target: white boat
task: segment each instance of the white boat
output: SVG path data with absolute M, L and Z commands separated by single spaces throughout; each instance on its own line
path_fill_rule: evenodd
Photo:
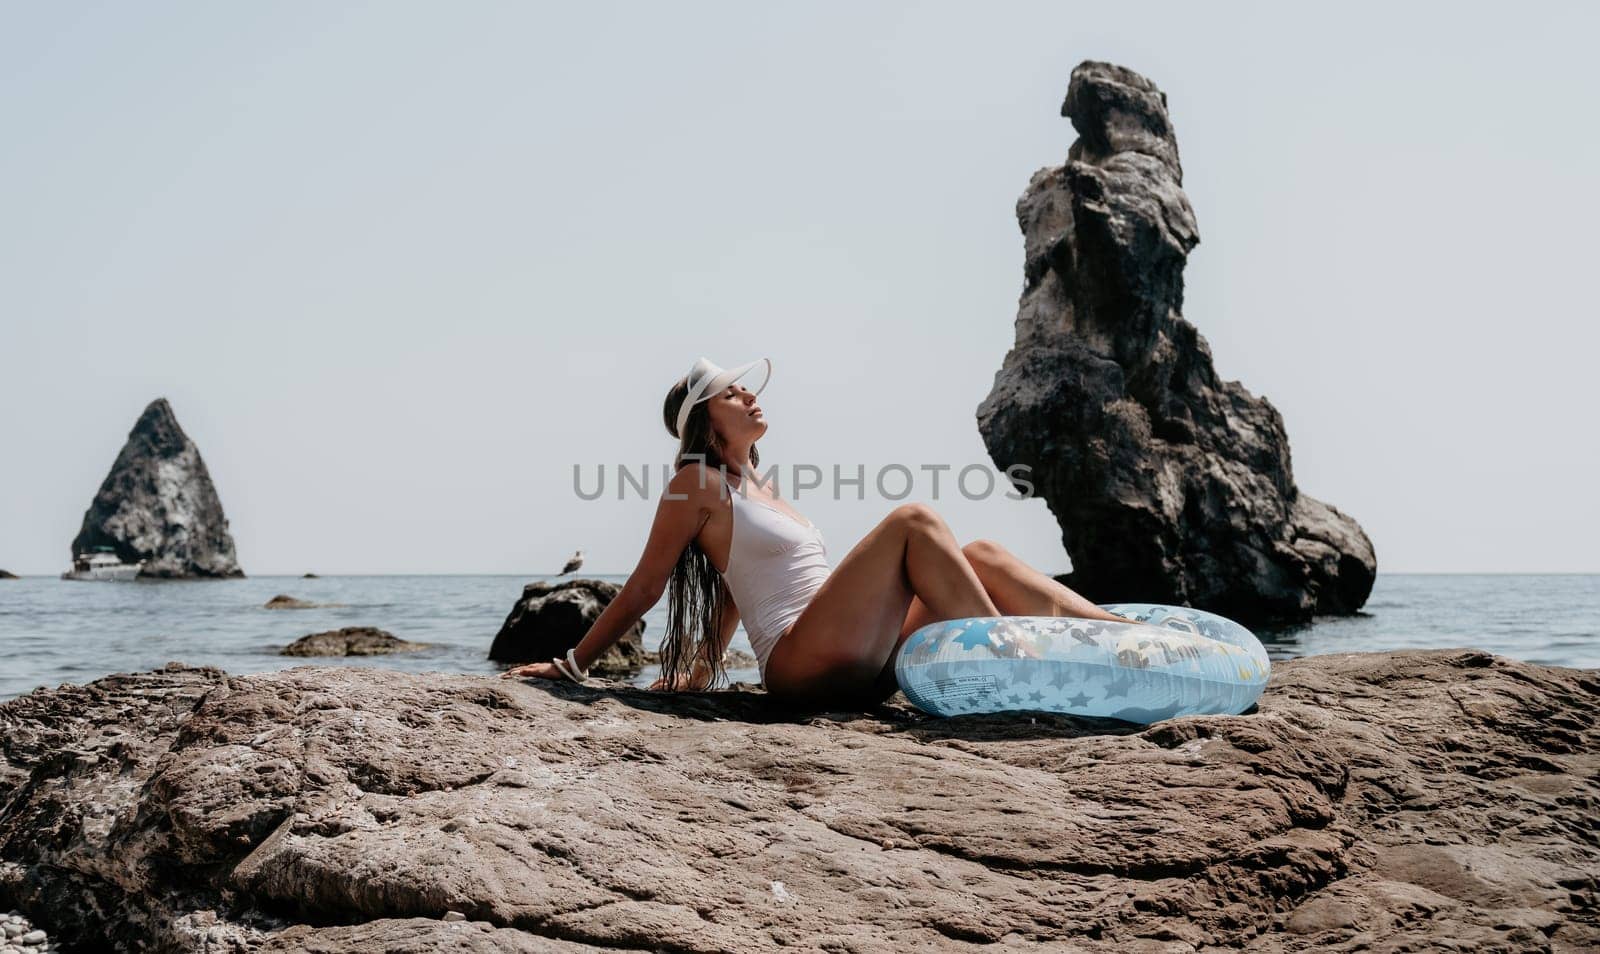
M 122 562 L 111 547 L 96 547 L 93 552 L 77 554 L 74 558 L 72 569 L 60 575 L 63 580 L 95 581 L 132 581 L 137 577 L 145 561 L 141 560 L 131 564 Z

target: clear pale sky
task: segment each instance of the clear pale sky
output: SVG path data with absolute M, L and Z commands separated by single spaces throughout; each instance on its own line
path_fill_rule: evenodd
M 702 353 L 725 366 L 770 355 L 765 464 L 988 464 L 973 416 L 1010 344 L 1023 264 L 1013 205 L 1034 170 L 1062 162 L 1074 133 L 1058 112 L 1074 64 L 1105 59 L 1145 73 L 1166 91 L 1203 240 L 1188 262 L 1186 314 L 1209 340 L 1220 373 L 1271 399 L 1285 417 L 1299 487 L 1357 517 L 1375 542 L 1381 571 L 1600 571 L 1594 268 L 1599 158 L 1596 6 L 1327 4 L 1317 11 L 1272 4 L 384 4 L 3 4 L 0 18 L 0 566 L 21 573 L 58 573 L 89 502 L 144 404 L 165 395 L 210 465 L 247 573 L 552 572 L 580 545 L 595 573 L 631 570 L 655 506 L 651 500 L 578 500 L 571 470 L 664 464 L 674 448 L 659 414 L 664 391 Z M 943 487 L 937 506 L 961 538 L 994 537 L 1050 572 L 1069 566 L 1043 501 L 966 500 Z M 834 561 L 893 506 L 869 487 L 865 501 L 804 495 L 795 503 L 823 529 Z

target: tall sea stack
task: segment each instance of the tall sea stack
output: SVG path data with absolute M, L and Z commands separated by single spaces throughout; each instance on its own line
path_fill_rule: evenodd
M 1035 492 L 1046 500 L 1061 528 L 1074 571 L 1061 579 L 1096 602 L 1135 601 L 1193 605 L 1248 622 L 1301 620 L 1315 614 L 1352 614 L 1367 600 L 1377 571 L 1373 545 L 1353 518 L 1298 491 L 1292 474 L 1288 441 L 1280 412 L 1236 382 L 1218 380 L 1207 342 L 1181 313 L 1185 259 L 1199 241 L 1196 219 L 1182 187 L 1182 169 L 1164 94 L 1147 79 L 1120 66 L 1089 61 L 1074 69 L 1062 111 L 1079 134 L 1064 165 L 1036 172 L 1016 209 L 1025 240 L 1024 287 L 1016 320 L 1016 340 L 978 413 L 979 429 L 997 466 L 1030 465 Z
M 140 576 L 167 578 L 212 577 L 243 577 L 219 497 L 197 448 L 180 427 L 167 400 L 158 398 L 146 407 L 84 516 L 82 527 L 72 544 L 73 555 L 109 545 L 124 562 L 146 561 Z

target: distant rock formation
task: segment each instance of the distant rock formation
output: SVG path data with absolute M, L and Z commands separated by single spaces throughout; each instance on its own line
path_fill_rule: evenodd
M 369 656 L 419 651 L 432 647 L 428 644 L 399 639 L 386 631 L 374 627 L 358 626 L 311 634 L 300 638 L 280 651 L 280 655 L 289 656 L 318 657 Z
M 1279 663 L 1254 715 L 1185 717 L 1146 727 L 1031 712 L 939 719 L 912 710 L 900 696 L 868 712 L 785 711 L 762 691 L 654 692 L 628 686 L 335 666 L 241 675 L 180 667 L 40 690 L 0 705 L 0 907 L 19 907 L 45 923 L 64 950 L 253 952 L 548 952 L 959 951 L 1206 952 L 1599 951 L 1600 680 L 1594 672 L 1533 665 L 1469 650 L 1324 655 Z
M 243 577 L 221 503 L 197 448 L 180 427 L 166 399 L 158 398 L 146 407 L 84 516 L 81 530 L 72 543 L 72 554 L 84 553 L 96 546 L 110 546 L 124 563 L 144 561 L 141 577 L 179 578 L 194 577 Z
M 1177 144 L 1161 90 L 1127 68 L 1090 61 L 1074 69 L 1062 111 L 1079 133 L 1065 165 L 1036 172 L 1016 209 L 1025 240 L 1024 286 L 1016 321 L 1016 340 L 978 413 L 979 429 L 997 466 L 1029 465 L 1035 494 L 1044 498 L 1060 525 L 1074 571 L 1062 580 L 1096 602 L 1133 601 L 1194 605 L 1246 622 L 1304 619 L 1314 614 L 1349 614 L 1364 605 L 1375 578 L 1373 545 L 1353 518 L 1298 491 L 1292 474 L 1288 441 L 1279 411 L 1235 382 L 1218 379 L 1207 342 L 1181 314 L 1185 259 L 1200 237 L 1184 191 Z
M 488 658 L 495 661 L 514 663 L 545 661 L 564 654 L 577 644 L 621 588 L 615 584 L 601 580 L 580 578 L 557 583 L 537 582 L 528 584 L 492 643 Z M 637 673 L 646 662 L 642 641 L 644 624 L 641 619 L 589 667 L 591 675 L 625 675 Z
M 6 570 L 0 569 L 0 579 L 20 579 L 17 575 L 13 574 Z
M 315 579 L 319 578 L 318 574 L 308 572 L 303 574 L 301 578 L 306 579 Z

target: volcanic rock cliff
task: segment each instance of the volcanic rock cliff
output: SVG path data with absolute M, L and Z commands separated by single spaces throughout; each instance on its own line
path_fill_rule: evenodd
M 1060 525 L 1074 571 L 1062 580 L 1097 602 L 1134 601 L 1194 605 L 1247 622 L 1303 619 L 1314 614 L 1351 614 L 1364 604 L 1377 572 L 1373 545 L 1353 518 L 1297 490 L 1284 423 L 1271 403 L 1216 375 L 1208 343 L 1182 314 L 1184 263 L 1200 239 L 1193 211 L 1182 188 L 1182 170 L 1164 93 L 1147 79 L 1122 67 L 1090 61 L 1074 69 L 1062 111 L 1079 134 L 1064 165 L 1036 172 L 1016 209 L 1025 240 L 1024 286 L 1016 321 L 1016 340 L 978 413 L 980 431 L 997 466 L 1030 465 L 1034 493 L 1045 499 Z
M 1190 716 L 1146 727 L 1037 713 L 931 719 L 899 700 L 866 713 L 780 711 L 763 692 L 656 693 L 623 686 L 348 668 L 305 668 L 243 676 L 183 667 L 39 691 L 0 705 L 0 911 L 15 906 L 64 943 L 85 951 L 331 952 L 660 951 L 690 952 L 1007 950 L 1054 941 L 1073 951 L 1579 951 L 1600 947 L 1600 840 L 1593 823 L 1600 792 L 1600 683 L 1595 673 L 1531 665 L 1467 650 L 1312 657 L 1278 664 L 1257 711 L 1242 716 Z
M 73 555 L 109 545 L 124 562 L 146 561 L 140 576 L 172 578 L 193 577 L 243 577 L 220 500 L 198 449 L 180 427 L 167 400 L 158 398 L 146 407 L 85 514 L 80 531 L 72 543 Z

